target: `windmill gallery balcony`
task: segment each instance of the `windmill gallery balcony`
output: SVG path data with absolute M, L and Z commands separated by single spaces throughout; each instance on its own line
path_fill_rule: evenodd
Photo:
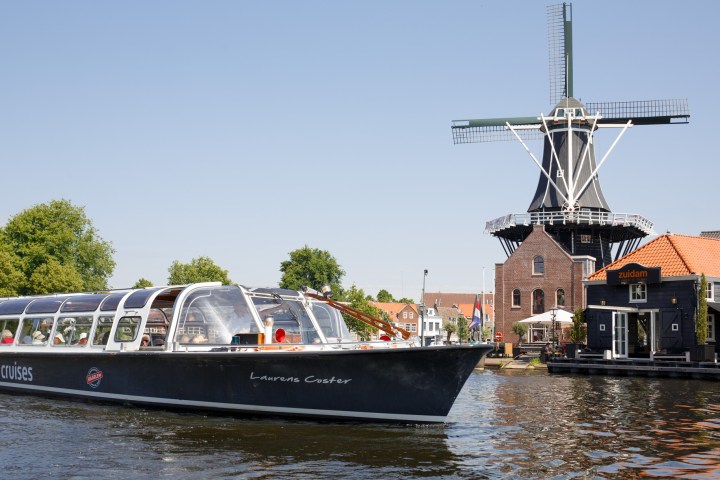
M 609 226 L 628 227 L 636 229 L 646 235 L 654 234 L 653 223 L 642 216 L 637 214 L 615 213 L 587 210 L 577 211 L 547 211 L 510 214 L 486 222 L 485 232 L 494 235 L 504 231 L 522 228 L 532 229 L 532 225 L 558 226 L 567 224 Z

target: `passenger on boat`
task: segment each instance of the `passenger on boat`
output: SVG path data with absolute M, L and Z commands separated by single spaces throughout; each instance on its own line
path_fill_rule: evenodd
M 87 344 L 87 334 L 86 332 L 82 332 L 79 337 L 79 339 L 77 343 L 79 345 L 83 345 Z
M 2 339 L 0 340 L 0 344 L 9 344 L 13 343 L 14 337 L 14 335 L 10 330 L 6 329 L 2 331 Z
M 45 338 L 42 332 L 38 330 L 36 330 L 32 335 L 32 343 L 37 345 L 38 344 L 45 344 L 44 338 L 45 340 Z
M 22 343 L 25 344 L 32 344 L 32 337 L 28 335 L 26 335 L 23 339 Z
M 190 343 L 190 339 L 189 335 L 185 334 L 181 336 L 179 340 L 179 343 Z
M 199 335 L 196 335 L 192 338 L 191 343 L 200 344 L 208 343 L 208 339 L 202 334 L 197 334 Z
M 54 337 L 53 340 L 53 344 L 56 345 L 63 345 L 65 344 L 65 340 L 62 334 L 58 332 Z
M 140 346 L 142 347 L 146 347 L 150 346 L 150 339 L 149 335 L 143 335 Z

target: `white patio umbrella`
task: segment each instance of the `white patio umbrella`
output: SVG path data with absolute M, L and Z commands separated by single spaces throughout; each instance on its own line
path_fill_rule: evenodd
M 541 314 L 536 315 L 519 321 L 519 323 L 533 323 L 552 324 L 552 310 L 548 310 Z M 555 323 L 567 324 L 572 323 L 573 314 L 565 310 L 559 308 L 555 310 L 556 316 Z

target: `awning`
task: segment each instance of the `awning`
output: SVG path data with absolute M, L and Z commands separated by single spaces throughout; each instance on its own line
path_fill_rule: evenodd
M 539 323 L 552 324 L 552 309 L 541 314 L 536 315 L 519 321 L 519 323 Z M 559 308 L 555 310 L 556 315 L 555 319 L 556 323 L 572 323 L 573 314 L 567 311 Z
M 711 308 L 717 312 L 720 313 L 720 302 L 707 302 L 707 306 L 710 308 Z

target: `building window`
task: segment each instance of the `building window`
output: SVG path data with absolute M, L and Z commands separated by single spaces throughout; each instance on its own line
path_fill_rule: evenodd
M 512 292 L 512 307 L 520 307 L 521 305 L 521 294 L 519 289 L 514 289 Z
M 565 294 L 564 289 L 558 289 L 556 292 L 556 305 L 559 306 L 565 306 Z
M 707 282 L 706 299 L 709 301 L 714 301 L 714 291 L 713 282 Z
M 542 289 L 537 289 L 532 292 L 532 314 L 541 314 L 545 312 L 544 303 L 544 293 Z
M 544 261 L 542 256 L 536 256 L 533 260 L 533 272 L 531 272 L 535 275 L 540 275 L 544 274 Z
M 707 341 L 714 342 L 715 342 L 715 315 L 711 313 L 707 315 Z
M 588 244 L 592 243 L 592 236 L 588 234 L 580 234 L 580 240 L 582 244 Z
M 409 312 L 409 318 L 412 319 L 414 318 L 414 312 Z
M 403 319 L 407 319 L 408 317 L 408 312 L 403 312 Z
M 647 302 L 647 284 L 632 284 L 628 287 L 630 287 L 630 297 L 629 301 L 632 303 L 636 303 Z

